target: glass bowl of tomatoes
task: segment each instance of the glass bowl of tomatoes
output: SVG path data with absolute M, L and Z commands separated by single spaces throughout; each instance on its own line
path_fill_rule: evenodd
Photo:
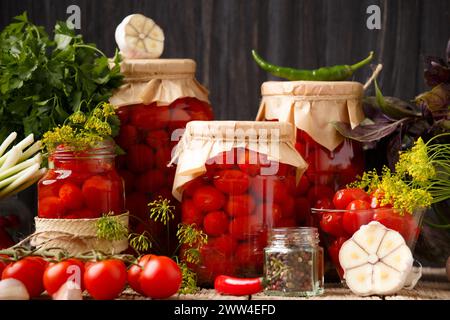
M 343 243 L 353 236 L 354 233 L 363 225 L 365 225 L 372 221 L 377 221 L 387 227 L 400 233 L 403 237 L 409 248 L 413 251 L 417 240 L 421 230 L 422 221 L 425 209 L 417 209 L 412 212 L 393 208 L 391 204 L 382 205 L 376 191 L 370 195 L 363 190 L 357 188 L 339 189 L 335 194 L 332 200 L 327 198 L 322 199 L 317 203 L 320 207 L 311 209 L 314 223 L 320 229 L 321 240 L 327 249 L 328 256 L 335 267 L 341 279 L 343 278 L 343 270 L 339 263 L 339 251 Z

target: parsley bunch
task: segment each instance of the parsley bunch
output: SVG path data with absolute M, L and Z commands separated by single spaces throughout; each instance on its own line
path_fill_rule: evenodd
M 41 138 L 45 132 L 63 123 L 73 113 L 78 111 L 89 112 L 101 102 L 107 101 L 112 94 L 112 90 L 120 86 L 123 78 L 120 72 L 119 62 L 120 58 L 117 52 L 114 58 L 114 66 L 110 69 L 108 59 L 95 45 L 85 43 L 81 35 L 77 35 L 63 21 L 56 24 L 54 31 L 54 38 L 50 39 L 44 28 L 35 25 L 28 21 L 27 14 L 18 15 L 0 34 L 0 122 L 2 126 L 0 130 L 0 142 L 11 132 L 15 131 L 22 137 L 33 132 L 37 138 Z

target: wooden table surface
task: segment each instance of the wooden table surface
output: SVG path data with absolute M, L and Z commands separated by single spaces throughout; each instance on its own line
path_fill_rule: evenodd
M 178 295 L 171 298 L 177 300 L 217 300 L 221 299 L 228 300 L 277 300 L 281 299 L 286 300 L 357 300 L 361 299 L 382 300 L 428 300 L 433 299 L 450 300 L 450 281 L 447 280 L 445 269 L 424 268 L 422 277 L 414 289 L 410 290 L 402 290 L 396 295 L 381 297 L 377 296 L 365 297 L 359 297 L 351 293 L 351 291 L 340 284 L 326 284 L 324 294 L 316 297 L 307 298 L 301 297 L 289 297 L 269 296 L 262 294 L 240 297 L 218 295 L 214 290 L 202 289 L 197 294 L 182 295 Z M 147 299 L 148 298 L 135 294 L 133 290 L 127 289 L 118 299 L 136 300 Z

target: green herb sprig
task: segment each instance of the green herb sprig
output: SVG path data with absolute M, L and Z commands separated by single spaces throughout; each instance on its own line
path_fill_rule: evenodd
M 108 58 L 93 44 L 85 43 L 81 35 L 77 35 L 63 22 L 58 22 L 54 29 L 54 36 L 52 40 L 42 27 L 29 22 L 26 12 L 14 18 L 13 22 L 3 29 L 0 34 L 0 122 L 2 126 L 0 130 L 0 141 L 4 140 L 7 134 L 16 130 L 21 138 L 32 133 L 39 139 L 44 133 L 58 125 L 62 125 L 69 115 L 77 111 L 88 113 L 101 102 L 108 101 L 114 89 L 119 87 L 123 81 L 123 77 L 120 72 L 120 57 L 117 52 L 113 58 L 112 69 Z

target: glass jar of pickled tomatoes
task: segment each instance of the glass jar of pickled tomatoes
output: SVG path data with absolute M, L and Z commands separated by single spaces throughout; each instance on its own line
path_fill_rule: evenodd
M 364 171 L 364 161 L 362 145 L 356 141 L 345 138 L 336 129 L 332 123 L 339 122 L 350 125 L 354 129 L 364 118 L 362 107 L 363 85 L 357 82 L 343 82 L 282 81 L 278 82 L 264 82 L 261 88 L 262 98 L 257 120 L 280 121 L 287 121 L 295 124 L 296 148 L 308 163 L 309 167 L 299 183 L 296 194 L 301 197 L 303 206 L 297 209 L 309 212 L 311 208 L 329 208 L 335 191 L 344 187 Z
M 208 242 L 200 248 L 201 262 L 192 268 L 196 271 L 199 284 L 205 286 L 211 285 L 217 275 L 224 274 L 246 277 L 261 276 L 263 271 L 264 249 L 267 243 L 267 233 L 271 228 L 300 226 L 305 224 L 305 217 L 297 209 L 296 182 L 306 167 L 306 163 L 295 149 L 293 143 L 294 136 L 291 125 L 287 123 L 215 121 L 195 121 L 189 123 L 182 139 L 177 148 L 174 158 L 177 162 L 177 169 L 173 189 L 174 196 L 182 201 L 182 222 L 186 224 L 194 224 L 208 236 Z M 184 258 L 182 250 L 179 258 Z
M 49 156 L 49 169 L 42 179 L 38 182 L 38 217 L 50 219 L 92 219 L 99 218 L 104 214 L 112 213 L 117 215 L 125 212 L 124 184 L 115 167 L 115 151 L 113 143 L 105 141 L 96 147 L 88 150 L 80 151 L 74 151 L 61 145 Z
M 136 216 L 140 219 L 130 219 L 130 226 L 136 232 L 148 231 L 160 242 L 162 247 L 166 247 L 165 240 L 166 225 L 149 220 L 149 212 L 148 203 L 161 197 L 171 199 L 171 190 L 175 169 L 167 166 L 170 161 L 172 148 L 175 146 L 187 123 L 193 120 L 211 120 L 213 116 L 212 109 L 209 103 L 207 90 L 195 80 L 196 63 L 192 60 L 186 59 L 141 59 L 137 60 L 124 60 L 121 65 L 121 70 L 125 77 L 125 85 L 116 92 L 110 100 L 113 105 L 118 106 L 117 113 L 121 122 L 120 132 L 116 140 L 117 144 L 127 153 L 119 157 L 117 165 L 120 175 L 125 179 L 126 199 L 126 206 L 132 216 Z M 171 228 L 177 227 L 179 215 L 175 215 L 176 219 L 171 222 Z M 171 243 L 176 244 L 176 239 L 172 239 Z M 172 253 L 169 249 L 167 254 Z

